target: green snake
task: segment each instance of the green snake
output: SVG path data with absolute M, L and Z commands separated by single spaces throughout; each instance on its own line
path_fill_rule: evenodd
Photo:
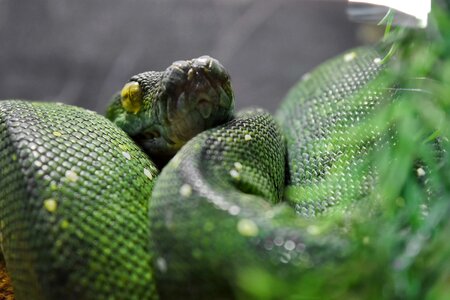
M 376 172 L 358 169 L 368 150 L 384 142 L 373 130 L 362 134 L 360 143 L 336 143 L 336 139 L 356 126 L 393 97 L 389 88 L 375 85 L 384 70 L 383 53 L 370 46 L 349 51 L 325 63 L 307 75 L 291 90 L 274 117 L 262 109 L 250 109 L 234 114 L 234 99 L 228 74 L 216 60 L 208 57 L 176 62 L 162 72 L 147 72 L 134 76 L 113 99 L 105 117 L 78 107 L 52 103 L 36 103 L 14 100 L 0 101 L 0 218 L 1 248 L 17 299 L 217 299 L 243 298 L 280 299 L 289 294 L 295 299 L 303 299 L 302 289 L 311 285 L 309 278 L 317 278 L 318 270 L 331 273 L 355 255 L 352 238 L 353 229 L 332 216 L 370 208 L 377 211 L 367 199 L 377 179 Z

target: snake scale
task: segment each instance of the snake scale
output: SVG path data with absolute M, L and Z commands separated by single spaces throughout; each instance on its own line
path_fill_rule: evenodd
M 73 106 L 12 100 L 0 102 L 0 216 L 1 250 L 18 299 L 181 299 L 280 298 L 291 293 L 292 299 L 304 299 L 301 291 L 319 271 L 329 272 L 353 256 L 352 229 L 332 218 L 337 214 L 352 214 L 353 210 L 366 209 L 366 198 L 378 178 L 370 168 L 364 173 L 358 168 L 368 150 L 383 142 L 373 130 L 365 132 L 360 143 L 336 143 L 334 138 L 356 126 L 378 108 L 393 99 L 390 89 L 371 85 L 384 72 L 383 53 L 372 47 L 353 49 L 323 64 L 307 75 L 291 90 L 274 117 L 262 109 L 249 109 L 233 115 L 233 95 L 227 73 L 217 61 L 208 57 L 174 63 L 165 72 L 146 72 L 133 77 L 115 97 L 105 117 Z M 252 278 L 260 279 L 260 294 L 243 285 L 252 283 Z M 276 285 L 296 288 L 277 295 Z M 157 169 L 168 163 L 160 173 Z

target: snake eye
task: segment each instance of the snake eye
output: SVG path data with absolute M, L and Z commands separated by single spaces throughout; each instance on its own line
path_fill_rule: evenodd
M 128 112 L 136 114 L 140 111 L 142 104 L 142 92 L 139 83 L 135 82 L 126 83 L 121 92 L 121 99 L 122 107 Z

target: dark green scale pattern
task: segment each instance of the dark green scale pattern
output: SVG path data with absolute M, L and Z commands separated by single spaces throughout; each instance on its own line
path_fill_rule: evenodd
M 143 102 L 144 106 L 142 111 L 151 111 L 151 110 L 155 103 L 156 96 L 160 88 L 160 82 L 164 74 L 164 72 L 149 71 L 135 75 L 131 77 L 130 82 L 133 81 L 138 82 L 142 90 L 144 95 L 146 95 L 146 99 Z
M 314 231 L 314 223 L 299 218 L 284 204 L 273 205 L 279 203 L 284 182 L 285 148 L 278 126 L 270 115 L 260 110 L 242 113 L 225 126 L 210 130 L 197 136 L 182 149 L 162 172 L 155 187 L 149 211 L 153 237 L 151 241 L 155 254 L 154 261 L 156 283 L 163 299 L 230 299 L 236 290 L 238 278 L 255 269 L 267 271 L 286 281 L 298 279 L 299 274 L 306 274 L 309 268 L 338 258 L 344 245 L 338 234 L 332 235 L 321 235 Z
M 277 119 L 280 123 L 287 140 L 288 156 L 288 181 L 285 193 L 286 199 L 301 215 L 310 216 L 323 213 L 331 208 L 342 209 L 356 200 L 361 199 L 370 192 L 376 179 L 372 171 L 361 173 L 358 168 L 371 147 L 380 147 L 381 137 L 376 127 L 365 132 L 357 138 L 348 135 L 352 128 L 360 124 L 387 100 L 394 98 L 392 90 L 376 86 L 375 79 L 380 76 L 385 66 L 381 62 L 383 56 L 373 48 L 358 48 L 338 57 L 320 66 L 293 87 L 277 114 Z M 360 140 L 357 144 L 349 144 L 355 140 Z M 369 83 L 374 86 L 368 88 Z
M 278 284 L 302 297 L 304 285 L 311 291 L 309 278 L 331 278 L 325 274 L 337 274 L 358 255 L 356 228 L 345 222 L 346 213 L 334 217 L 330 208 L 346 211 L 349 204 L 361 199 L 372 190 L 376 175 L 370 168 L 361 174 L 359 167 L 364 155 L 385 142 L 377 128 L 363 132 L 358 142 L 346 143 L 350 131 L 389 100 L 393 100 L 393 89 L 380 87 L 376 80 L 382 72 L 381 55 L 375 49 L 363 48 L 347 53 L 318 68 L 293 89 L 277 115 L 278 124 L 266 111 L 258 110 L 244 112 L 228 123 L 200 134 L 187 143 L 163 170 L 158 179 L 148 205 L 153 182 L 143 173 L 146 167 L 154 177 L 157 172 L 143 153 L 120 131 L 103 118 L 73 107 L 19 102 L 1 102 L 0 107 L 0 163 L 2 167 L 0 209 L 2 246 L 19 298 L 91 298 L 146 299 L 156 296 L 155 285 L 161 299 L 206 299 L 255 298 L 257 287 L 246 284 L 254 278 L 270 277 L 268 287 L 278 286 L 275 296 L 281 294 Z M 45 206 L 47 199 L 55 200 L 58 207 Z M 74 182 L 67 173 L 71 169 L 79 178 Z M 374 285 L 375 289 L 382 290 L 382 286 Z
M 142 90 L 142 94 L 145 96 L 142 103 L 144 105 L 138 114 L 122 114 L 124 110 L 122 106 L 121 97 L 121 93 L 119 92 L 112 96 L 110 104 L 107 109 L 106 116 L 109 119 L 115 119 L 116 125 L 122 128 L 133 128 L 138 131 L 142 129 L 142 127 L 149 126 L 154 120 L 151 113 L 153 109 L 157 109 L 157 105 L 155 105 L 155 99 L 157 94 L 160 89 L 160 82 L 164 72 L 149 71 L 135 75 L 130 78 L 129 82 L 133 81 L 139 83 Z M 120 119 L 116 117 L 121 114 L 123 115 Z M 134 134 L 137 132 L 131 132 Z
M 157 170 L 145 154 L 119 129 L 103 117 L 82 109 L 64 105 L 33 103 L 18 101 L 1 101 L 0 106 L 0 223 L 1 243 L 8 270 L 12 277 L 17 299 L 148 299 L 157 297 L 150 267 L 150 254 L 147 241 L 149 234 L 147 213 L 149 200 Z

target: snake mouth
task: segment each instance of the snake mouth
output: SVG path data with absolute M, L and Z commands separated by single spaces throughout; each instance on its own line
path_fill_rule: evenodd
M 165 70 L 160 82 L 160 86 L 156 100 L 156 116 L 161 126 L 159 130 L 162 139 L 166 141 L 168 150 L 175 152 L 190 139 L 197 134 L 207 129 L 214 127 L 231 119 L 234 108 L 234 99 L 229 75 L 224 68 L 217 60 L 206 55 L 192 60 L 175 62 Z

